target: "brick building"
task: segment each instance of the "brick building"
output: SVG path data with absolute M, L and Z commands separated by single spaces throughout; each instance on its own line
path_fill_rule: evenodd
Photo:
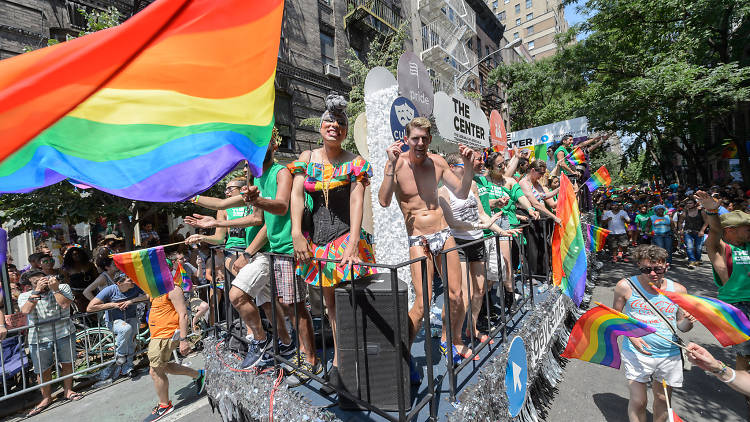
M 485 0 L 497 17 L 506 27 L 510 40 L 521 39 L 533 58 L 540 58 L 554 55 L 558 48 L 554 38 L 558 34 L 568 31 L 569 27 L 564 15 L 564 9 L 560 0 Z

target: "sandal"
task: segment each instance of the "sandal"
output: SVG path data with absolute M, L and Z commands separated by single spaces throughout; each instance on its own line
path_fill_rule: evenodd
M 31 410 L 26 416 L 27 418 L 30 417 L 37 415 L 42 412 L 50 406 L 51 402 L 50 400 L 50 402 L 44 405 L 38 405 Z
M 84 396 L 83 394 L 77 392 L 73 392 L 72 394 L 65 398 L 65 400 L 70 401 L 78 401 L 85 397 Z
M 476 361 L 480 359 L 479 355 L 477 355 L 472 352 L 459 352 L 457 348 L 454 344 L 453 348 L 455 353 L 465 359 L 470 359 Z
M 489 344 L 492 345 L 494 344 L 494 340 L 490 338 L 489 337 L 489 336 L 485 334 L 481 334 L 478 339 L 479 339 L 480 343 L 485 343 L 489 338 Z

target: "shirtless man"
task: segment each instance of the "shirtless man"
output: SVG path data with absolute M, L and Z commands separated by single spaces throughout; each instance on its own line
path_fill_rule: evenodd
M 458 147 L 466 170 L 461 180 L 450 169 L 445 159 L 438 155 L 429 153 L 428 148 L 431 142 L 431 124 L 427 118 L 417 117 L 405 126 L 406 142 L 409 148 L 407 153 L 402 154 L 403 141 L 396 142 L 387 147 L 388 161 L 384 170 L 384 179 L 378 194 L 381 206 L 386 207 L 390 205 L 394 192 L 405 219 L 411 259 L 427 256 L 427 289 L 432 291 L 433 260 L 437 259 L 438 268 L 442 270 L 441 250 L 454 248 L 456 244 L 439 203 L 438 185 L 442 182 L 455 193 L 458 198 L 465 199 L 470 191 L 473 177 L 473 150 L 462 145 Z M 472 356 L 472 350 L 462 343 L 461 330 L 464 321 L 465 311 L 461 293 L 461 269 L 458 252 L 453 251 L 446 254 L 447 264 L 447 284 L 449 293 L 453 359 L 454 364 Z M 410 345 L 414 340 L 426 306 L 422 301 L 421 262 L 410 265 L 416 297 L 415 303 L 409 311 L 409 323 Z M 448 360 L 446 324 L 442 324 L 441 351 Z M 446 281 L 446 274 L 442 274 L 441 278 Z

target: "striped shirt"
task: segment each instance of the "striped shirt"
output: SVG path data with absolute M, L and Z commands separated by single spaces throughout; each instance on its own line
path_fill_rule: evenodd
M 70 317 L 70 307 L 63 309 L 57 302 L 52 292 L 48 290 L 47 292 L 43 293 L 33 309 L 28 315 L 29 331 L 29 344 L 36 344 L 46 342 L 51 342 L 69 335 L 75 331 Z M 59 290 L 62 295 L 70 300 L 74 300 L 71 290 L 68 284 L 59 284 Z M 19 294 L 18 303 L 19 307 L 23 307 L 31 295 L 31 291 Z M 55 318 L 56 322 L 43 323 L 37 327 L 34 327 L 41 321 L 51 320 Z

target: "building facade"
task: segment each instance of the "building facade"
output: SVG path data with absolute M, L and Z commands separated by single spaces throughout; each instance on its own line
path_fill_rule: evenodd
M 485 0 L 497 17 L 505 26 L 510 40 L 521 39 L 531 55 L 535 59 L 554 55 L 558 49 L 555 39 L 556 35 L 567 31 L 569 27 L 564 15 L 564 9 L 560 0 Z

